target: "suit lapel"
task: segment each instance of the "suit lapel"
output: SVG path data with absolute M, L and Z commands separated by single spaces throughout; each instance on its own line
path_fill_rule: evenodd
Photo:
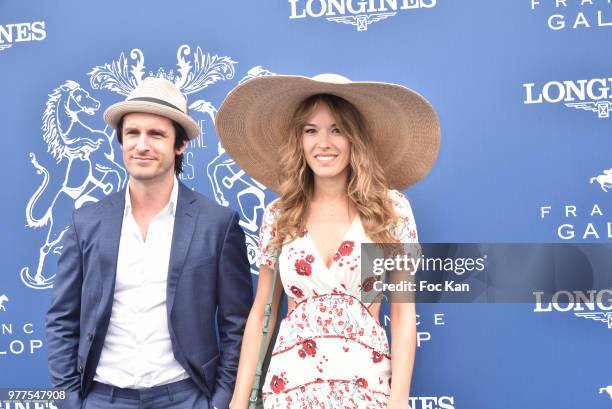
M 168 320 L 170 323 L 170 316 L 174 302 L 177 284 L 183 269 L 187 254 L 191 243 L 200 209 L 195 204 L 197 197 L 185 186 L 179 182 L 179 188 L 173 233 L 167 280 L 167 297 L 166 302 L 167 308 Z
M 102 285 L 102 290 L 101 301 L 98 310 L 98 316 L 102 310 L 109 314 L 112 305 L 117 267 L 118 256 L 125 202 L 125 189 L 109 198 L 102 210 L 99 246 L 100 270 Z

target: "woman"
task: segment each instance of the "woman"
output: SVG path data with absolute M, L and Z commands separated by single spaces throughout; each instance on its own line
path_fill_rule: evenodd
M 416 321 L 414 303 L 393 303 L 390 307 L 393 347 L 390 351 L 385 331 L 378 321 L 380 303 L 361 303 L 361 292 L 371 291 L 371 281 L 361 278 L 360 243 L 417 242 L 417 234 L 409 203 L 401 193 L 390 188 L 405 188 L 426 174 L 435 160 L 439 143 L 439 127 L 435 113 L 427 101 L 412 91 L 397 85 L 377 83 L 353 83 L 343 77 L 328 74 L 312 78 L 277 76 L 255 78 L 232 91 L 218 113 L 217 128 L 222 144 L 242 169 L 280 195 L 266 208 L 260 232 L 259 278 L 256 296 L 245 330 L 237 379 L 231 408 L 246 408 L 258 359 L 265 305 L 270 295 L 274 268 L 279 268 L 281 286 L 276 286 L 270 328 L 274 328 L 278 303 L 283 288 L 288 297 L 288 314 L 282 321 L 262 389 L 264 408 L 331 408 L 348 407 L 371 408 L 407 408 L 415 349 Z

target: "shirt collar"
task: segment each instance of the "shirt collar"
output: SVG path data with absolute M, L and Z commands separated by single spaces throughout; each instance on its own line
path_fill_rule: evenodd
M 173 179 L 173 186 L 169 202 L 160 212 L 160 214 L 169 211 L 170 211 L 173 217 L 176 213 L 176 209 L 178 198 L 178 182 L 176 176 Z M 126 189 L 125 198 L 124 219 L 131 213 L 131 199 L 129 185 L 128 181 L 128 186 Z

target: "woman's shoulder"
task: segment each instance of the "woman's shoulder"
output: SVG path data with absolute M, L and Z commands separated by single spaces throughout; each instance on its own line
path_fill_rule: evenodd
M 403 243 L 412 243 L 418 241 L 417 231 L 415 222 L 410 203 L 407 197 L 401 192 L 397 190 L 389 190 L 389 198 L 393 204 L 393 205 L 397 218 L 392 226 L 392 230 L 396 238 Z
M 409 201 L 405 194 L 400 191 L 393 189 L 388 189 L 388 197 L 391 202 L 396 213 L 400 215 L 408 213 L 412 214 L 411 206 Z
M 265 207 L 264 214 L 264 221 L 269 224 L 270 224 L 276 221 L 276 220 L 279 216 L 280 210 L 280 200 L 281 199 L 277 198 L 273 200 Z

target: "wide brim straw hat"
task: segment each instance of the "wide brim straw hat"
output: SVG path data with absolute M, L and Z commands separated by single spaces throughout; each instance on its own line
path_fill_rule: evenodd
M 124 101 L 111 105 L 104 113 L 104 119 L 107 124 L 116 129 L 118 123 L 123 116 L 129 113 L 139 112 L 153 114 L 165 117 L 181 125 L 185 131 L 189 139 L 194 139 L 200 135 L 200 129 L 197 123 L 188 115 L 187 100 L 175 84 L 170 81 L 163 78 L 153 77 L 147 77 L 136 87 Z
M 429 172 L 437 157 L 440 141 L 440 125 L 432 105 L 418 93 L 401 85 L 375 82 L 353 82 L 342 76 L 334 74 L 322 74 L 312 78 L 297 76 L 274 75 L 258 77 L 247 81 L 230 92 L 221 106 L 216 117 L 216 128 L 221 144 L 238 165 L 252 177 L 272 190 L 278 192 L 282 176 L 279 161 L 279 148 L 290 135 L 290 122 L 299 104 L 305 99 L 316 94 L 330 94 L 338 96 L 352 103 L 360 112 L 368 124 L 376 155 L 390 188 L 402 190 L 417 182 Z

